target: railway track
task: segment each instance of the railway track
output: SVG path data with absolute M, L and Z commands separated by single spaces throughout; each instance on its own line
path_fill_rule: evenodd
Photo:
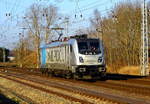
M 66 84 L 53 83 L 49 81 L 45 81 L 33 78 L 30 80 L 29 80 L 31 77 L 28 79 L 27 76 L 25 78 L 21 73 L 21 76 L 17 75 L 19 74 L 14 75 L 13 73 L 13 75 L 7 74 L 7 76 L 0 75 L 0 77 L 2 77 L 10 80 L 15 81 L 22 84 L 27 85 L 36 89 L 38 89 L 46 92 L 51 93 L 64 98 L 70 100 L 77 102 L 80 102 L 82 104 L 95 104 L 93 103 L 92 103 L 92 99 L 97 99 L 102 101 L 106 101 L 110 103 L 121 104 L 125 104 L 125 102 L 121 101 L 117 100 L 119 101 L 113 99 L 107 98 L 107 99 L 103 97 L 100 97 L 98 93 L 97 95 L 96 92 L 89 91 L 88 89 L 79 88 L 68 86 L 64 85 Z M 44 89 L 40 87 L 35 86 L 16 80 L 17 79 L 15 78 L 20 79 L 33 82 L 33 83 L 37 83 L 41 85 L 47 86 L 59 89 L 64 90 L 68 92 L 71 92 L 73 94 L 77 94 L 81 96 L 82 97 L 89 99 L 89 102 L 85 100 L 75 98 L 61 93 L 50 91 L 46 89 Z M 105 95 L 108 97 L 111 97 L 107 95 Z M 11 77 L 13 78 L 10 78 Z
M 150 85 L 150 77 L 146 78 L 138 79 L 131 79 L 127 81 L 123 81 L 125 82 L 137 84 L 146 85 Z
M 62 83 L 64 84 L 60 83 L 55 83 L 58 81 L 54 82 L 52 81 L 42 80 L 38 79 L 38 82 L 37 81 L 37 77 L 35 80 L 35 76 L 33 77 L 32 78 L 30 74 L 30 77 L 28 76 L 30 78 L 24 80 L 26 80 L 33 79 L 29 81 L 32 81 L 38 83 L 42 84 L 44 85 L 53 87 L 58 88 L 64 90 L 71 91 L 71 92 L 80 94 L 85 96 L 89 96 L 89 97 L 97 99 L 97 98 L 105 100 L 109 100 L 108 99 L 112 102 L 113 100 L 113 102 L 122 103 L 127 103 L 131 104 L 135 103 L 144 104 L 150 104 L 150 102 L 144 99 L 145 100 L 137 98 L 132 98 L 119 95 L 118 96 L 116 95 L 105 93 L 100 92 L 100 90 L 93 90 L 81 87 L 68 86 L 68 84 Z M 122 84 L 120 89 L 120 85 L 119 87 L 114 87 L 113 82 L 113 84 L 110 84 L 110 82 L 104 82 L 98 83 L 100 82 L 95 82 L 91 84 L 93 84 L 93 85 L 98 87 L 102 87 L 106 88 L 113 89 L 121 91 L 125 89 L 126 89 L 125 91 L 128 93 L 133 93 L 128 91 L 126 90 L 129 89 L 130 88 L 126 88 L 127 86 L 122 88 Z M 9 75 L 7 71 L 7 75 L 14 77 L 24 78 L 24 75 L 26 74 L 18 74 L 14 76 L 14 74 L 13 76 L 11 72 Z M 87 82 L 78 81 L 74 81 L 78 83 L 78 84 L 82 83 L 83 84 L 90 85 L 91 83 Z M 68 80 L 66 82 L 72 81 L 71 82 L 74 80 Z M 118 86 L 118 84 L 117 84 L 114 86 Z M 63 79 L 58 80 L 60 81 Z M 110 86 L 112 87 L 107 87 Z M 27 78 L 27 76 L 25 77 Z M 106 84 L 103 84 L 104 83 Z M 138 93 L 139 95 L 139 92 Z
M 60 93 L 49 90 L 38 86 L 32 85 L 34 84 L 27 83 L 23 81 L 19 80 L 24 78 L 15 79 L 17 78 L 14 79 L 14 76 L 9 77 L 11 76 L 10 75 L 6 76 L 2 75 L 0 75 L 0 77 L 5 78 L 9 80 L 11 80 L 24 85 L 27 86 L 32 87 L 32 88 L 40 90 L 40 91 L 52 94 L 56 95 L 60 97 L 62 97 L 66 99 L 74 102 L 78 102 L 82 104 L 93 104 L 93 103 L 86 101 L 84 101 L 84 100 L 73 97 Z
M 6 88 L 0 85 L 0 89 L 1 93 L 2 93 L 6 96 L 10 95 L 14 98 L 18 100 L 22 103 L 27 104 L 36 104 L 33 100 L 28 97 L 22 95 L 15 92 L 8 88 Z
M 107 88 L 109 88 L 115 90 L 121 91 L 127 93 L 137 96 L 140 96 L 150 98 L 150 87 L 138 85 L 126 83 L 114 82 L 115 81 L 111 82 L 113 81 L 107 81 L 109 82 L 101 83 L 95 83 L 95 85 L 100 86 Z

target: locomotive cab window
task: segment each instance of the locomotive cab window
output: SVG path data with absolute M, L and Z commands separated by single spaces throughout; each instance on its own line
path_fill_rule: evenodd
M 79 53 L 82 54 L 88 55 L 99 54 L 101 53 L 100 48 L 100 44 L 98 40 L 96 39 L 92 39 L 94 40 L 86 40 L 80 41 L 82 40 L 78 41 L 78 45 Z

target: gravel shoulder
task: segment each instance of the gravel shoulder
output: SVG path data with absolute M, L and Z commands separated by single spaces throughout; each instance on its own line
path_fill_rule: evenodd
M 53 94 L 51 94 L 44 92 L 41 91 L 21 84 L 4 78 L 1 78 L 0 85 L 1 86 L 2 86 L 11 90 L 18 94 L 22 95 L 28 98 L 33 100 L 36 104 L 81 104 L 78 102 L 74 102 L 63 98 Z M 64 93 L 70 96 L 75 96 L 76 98 L 80 98 L 86 101 L 89 101 L 93 103 L 94 104 L 111 104 L 109 103 L 113 104 L 113 103 L 105 101 L 101 101 L 100 99 L 96 99 L 90 100 L 91 98 L 88 99 L 88 97 L 79 95 L 77 94 L 73 94 L 72 92 L 72 94 L 65 91 L 60 90 L 56 88 L 48 87 L 47 85 L 47 87 L 43 85 L 44 86 L 37 84 L 35 84 L 29 81 L 30 82 L 26 81 L 29 83 L 31 83 L 38 86 L 43 87 L 50 90 L 58 92 Z M 25 102 L 24 102 L 20 100 L 19 99 L 19 104 L 25 104 Z
M 62 98 L 55 95 L 46 93 L 32 88 L 27 86 L 25 86 L 21 84 L 15 82 L 2 78 L 1 77 L 0 86 L 6 87 L 4 88 L 10 89 L 14 92 L 21 95 L 25 96 L 31 99 L 37 104 L 79 104 L 76 102 L 72 102 L 68 100 Z M 25 102 L 24 102 L 19 99 L 14 97 L 13 94 L 8 94 L 8 93 L 6 94 L 3 90 L 3 93 L 9 97 L 11 99 L 16 99 L 19 103 L 20 104 L 25 104 Z

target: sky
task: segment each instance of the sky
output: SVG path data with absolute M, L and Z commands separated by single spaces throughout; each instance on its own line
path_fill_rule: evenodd
M 13 47 L 14 49 L 15 44 L 19 39 L 19 33 L 22 32 L 22 27 L 19 26 L 19 24 L 23 16 L 27 11 L 30 6 L 34 3 L 36 3 L 46 5 L 56 5 L 54 6 L 58 7 L 58 12 L 64 15 L 69 16 L 69 18 L 71 18 L 70 24 L 72 24 L 69 29 L 69 33 L 67 34 L 74 34 L 73 30 L 74 31 L 80 28 L 85 28 L 89 26 L 90 24 L 89 22 L 89 18 L 92 18 L 93 12 L 96 8 L 97 9 L 100 11 L 102 16 L 106 16 L 106 15 L 112 8 L 114 6 L 122 1 L 128 1 L 126 0 L 0 0 L 0 47 L 4 47 L 12 49 Z M 82 15 L 82 19 L 81 17 L 80 15 Z M 76 14 L 76 19 L 75 17 Z

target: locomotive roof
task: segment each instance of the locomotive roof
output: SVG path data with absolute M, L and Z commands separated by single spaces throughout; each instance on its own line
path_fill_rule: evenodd
M 42 48 L 55 47 L 67 44 L 71 44 L 74 40 L 75 42 L 75 39 L 70 39 L 67 41 L 62 41 L 64 42 L 59 41 L 48 43 L 50 44 L 43 45 L 39 48 Z
M 46 48 L 55 47 L 68 44 L 72 44 L 75 40 L 80 41 L 85 41 L 89 40 L 87 41 L 93 40 L 91 41 L 95 40 L 99 40 L 97 39 L 91 38 L 93 39 L 89 38 L 83 39 L 78 39 L 72 38 L 66 41 L 61 42 L 61 41 L 52 42 L 48 44 L 44 45 L 43 45 L 39 48 Z

